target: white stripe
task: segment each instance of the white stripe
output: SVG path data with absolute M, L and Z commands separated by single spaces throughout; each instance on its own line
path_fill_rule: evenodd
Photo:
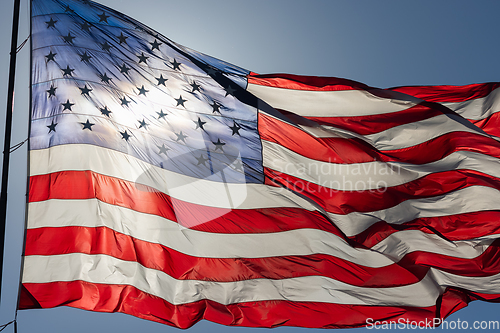
M 404 163 L 375 161 L 362 163 L 340 164 L 315 160 L 303 156 L 276 143 L 262 140 L 263 156 L 263 165 L 269 168 L 321 186 L 328 189 L 347 191 L 358 191 L 376 189 L 400 185 L 420 178 L 432 173 L 466 169 L 480 172 L 500 178 L 500 160 L 494 157 L 475 152 L 463 151 L 454 152 L 440 160 L 431 163 L 419 165 Z
M 491 188 L 476 187 L 461 190 L 447 195 L 426 199 L 408 200 L 397 206 L 379 211 L 362 213 L 356 212 L 345 215 L 328 213 L 330 220 L 334 223 L 349 237 L 359 233 L 380 220 L 384 220 L 390 223 L 402 223 L 421 217 L 444 216 L 486 210 L 500 209 L 500 201 L 498 191 Z M 161 186 L 166 183 L 159 181 L 167 177 L 162 173 L 170 173 L 165 170 L 153 167 L 142 161 L 112 150 L 84 145 L 56 146 L 46 150 L 31 151 L 31 171 L 32 175 L 49 173 L 55 171 L 92 169 L 96 172 L 131 181 L 144 170 L 148 170 L 140 179 L 146 185 L 158 188 L 161 192 L 167 190 Z M 292 207 L 323 211 L 318 206 L 284 189 L 255 184 L 247 184 L 248 200 L 244 200 L 240 205 L 232 207 L 244 209 L 282 207 Z M 201 196 L 199 203 L 207 205 L 212 196 Z M 218 207 L 222 206 L 219 201 L 212 200 L 212 206 Z M 192 202 L 192 196 L 187 196 L 186 201 Z M 232 209 L 230 205 L 225 205 L 224 209 Z M 465 162 L 470 157 L 465 154 Z
M 135 262 L 125 261 L 104 255 L 90 255 L 76 253 L 56 256 L 26 256 L 24 262 L 23 283 L 43 283 L 80 280 L 92 283 L 130 285 L 150 294 L 157 296 L 175 305 L 184 304 L 207 299 L 223 304 L 258 301 L 275 300 L 298 302 L 320 302 L 341 304 L 390 306 L 413 306 L 422 307 L 434 305 L 439 295 L 444 290 L 427 277 L 417 283 L 405 286 L 388 288 L 368 288 L 353 286 L 324 276 L 310 276 L 276 280 L 270 279 L 255 279 L 233 282 L 217 282 L 193 280 L 177 280 L 163 272 L 146 268 Z
M 347 164 L 341 164 L 319 161 L 305 157 L 287 148 L 275 143 L 263 140 L 262 142 L 263 160 L 263 165 L 269 168 L 295 177 L 304 180 L 304 186 L 307 190 L 307 182 L 315 183 L 328 189 L 351 191 L 367 190 L 390 186 L 407 182 L 416 179 L 420 177 L 419 173 L 410 172 L 387 163 L 378 161 L 365 163 Z
M 500 87 L 494 90 L 487 96 L 470 100 L 463 102 L 446 102 L 441 104 L 447 107 L 456 112 L 466 119 L 475 120 L 480 120 L 488 117 L 495 113 L 500 111 Z
M 490 276 L 480 277 L 473 277 L 461 276 L 457 275 L 431 268 L 432 275 L 439 285 L 446 287 L 451 286 L 473 291 L 478 293 L 491 294 L 500 294 L 500 274 Z
M 421 217 L 444 216 L 486 210 L 500 209 L 500 200 L 498 191 L 492 188 L 480 187 L 472 187 L 441 196 L 425 199 L 408 200 L 394 207 L 378 211 L 362 213 L 356 212 L 345 215 L 328 213 L 330 220 L 334 223 L 349 237 L 359 233 L 380 220 L 384 220 L 390 223 L 402 223 Z M 157 188 L 161 191 L 167 191 L 164 180 L 169 171 L 153 167 L 142 161 L 112 150 L 84 145 L 72 145 L 70 146 L 59 146 L 44 150 L 31 151 L 31 174 L 34 175 L 67 170 L 93 170 L 99 173 L 131 181 L 142 172 L 149 170 L 140 178 L 143 184 Z M 284 189 L 255 184 L 246 184 L 247 198 L 240 205 L 224 206 L 211 195 L 201 195 L 197 203 L 226 209 L 239 208 L 243 209 L 283 207 L 292 207 L 323 211 L 318 206 Z M 193 202 L 193 196 L 188 193 L 180 198 L 188 202 Z M 231 188 L 245 185 L 226 184 Z M 465 155 L 465 161 L 470 156 Z
M 500 191 L 494 188 L 479 186 L 472 186 L 443 195 L 421 199 L 407 200 L 394 207 L 382 210 L 370 212 L 355 212 L 345 215 L 328 213 L 331 221 L 348 237 L 361 233 L 372 225 L 380 221 L 385 221 L 392 224 L 400 224 L 411 221 L 418 218 L 449 216 L 473 212 L 495 210 L 500 210 Z
M 370 92 L 363 90 L 321 91 L 294 90 L 258 85 L 249 83 L 247 89 L 249 92 L 256 96 L 275 108 L 289 111 L 302 116 L 319 116 L 340 117 L 359 116 L 390 113 L 404 110 L 418 104 L 421 100 L 411 96 L 391 91 L 387 91 L 379 89 L 371 89 Z M 376 96 L 377 93 L 387 98 Z
M 500 235 L 489 235 L 488 237 L 462 241 L 449 241 L 435 234 L 424 233 L 418 230 L 405 230 L 394 233 L 370 248 L 384 254 L 396 261 L 400 261 L 406 254 L 413 252 L 420 251 L 448 256 L 456 258 L 458 253 L 462 259 L 472 259 L 481 255 L 490 245 L 496 238 L 500 238 Z
M 393 127 L 381 132 L 364 136 L 379 150 L 389 150 L 400 149 L 414 146 L 446 134 L 459 131 L 484 135 L 488 137 L 484 132 L 469 122 L 459 116 L 450 114 L 441 115 L 415 122 Z
M 322 230 L 312 229 L 299 229 L 273 233 L 225 234 L 211 233 L 182 228 L 176 223 L 157 216 L 135 212 L 131 210 L 107 204 L 94 199 L 87 200 L 52 200 L 45 202 L 29 203 L 28 228 L 80 226 L 85 227 L 106 227 L 123 234 L 152 243 L 157 243 L 191 256 L 210 258 L 260 258 L 280 256 L 307 255 L 319 253 L 329 255 L 367 267 L 383 267 L 401 259 L 405 254 L 415 251 L 426 251 L 461 258 L 473 258 L 481 254 L 491 242 L 491 239 L 482 239 L 454 242 L 446 242 L 436 236 L 430 236 L 419 231 L 406 231 L 393 234 L 369 250 L 354 248 L 337 236 Z
M 300 229 L 274 233 L 236 234 L 227 234 L 209 233 L 183 228 L 176 223 L 155 215 L 146 214 L 101 202 L 95 199 L 87 200 L 52 200 L 41 202 L 29 203 L 28 228 L 77 226 L 88 227 L 107 227 L 118 232 L 149 242 L 161 244 L 182 253 L 192 256 L 210 258 L 256 258 L 323 253 L 353 262 L 357 264 L 372 267 L 381 267 L 393 264 L 391 260 L 380 254 L 370 250 L 356 249 L 337 236 L 325 231 L 314 229 Z
M 318 138 L 358 137 L 379 150 L 389 150 L 400 149 L 414 146 L 446 134 L 459 131 L 479 134 L 490 137 L 479 128 L 468 121 L 457 115 L 451 114 L 443 114 L 434 117 L 393 127 L 377 133 L 361 136 L 356 136 L 355 133 L 349 132 L 332 126 L 322 125 L 311 127 L 304 125 L 300 125 L 301 129 L 311 135 Z
M 356 138 L 362 140 L 371 144 L 364 136 L 355 132 L 327 125 L 322 125 L 311 127 L 304 124 L 297 124 L 296 126 L 305 132 L 315 137 L 320 138 L 335 138 L 352 139 Z M 269 117 L 273 117 L 270 114 Z
M 285 189 L 258 184 L 232 184 L 213 181 L 186 176 L 157 167 L 134 157 L 117 151 L 96 146 L 72 144 L 56 146 L 41 150 L 34 150 L 30 152 L 30 176 L 42 175 L 60 171 L 75 170 L 83 171 L 90 170 L 100 174 L 121 179 L 143 185 L 149 186 L 182 201 L 206 206 L 230 209 L 236 208 L 243 209 L 280 207 L 293 207 L 311 210 L 318 210 L 313 204 L 306 200 Z

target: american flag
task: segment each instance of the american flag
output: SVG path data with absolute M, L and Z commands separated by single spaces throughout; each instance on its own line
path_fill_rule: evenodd
M 420 321 L 443 318 L 475 299 L 497 301 L 500 293 L 498 237 L 500 200 L 499 85 L 494 83 L 463 86 L 376 88 L 345 79 L 276 74 L 260 75 L 181 46 L 139 22 L 92 1 L 62 0 L 32 0 L 32 101 L 30 143 L 30 179 L 28 217 L 20 309 L 68 306 L 103 312 L 121 312 L 185 329 L 202 319 L 228 325 L 271 327 L 282 325 L 325 328 L 365 326 L 369 320 L 401 320 Z

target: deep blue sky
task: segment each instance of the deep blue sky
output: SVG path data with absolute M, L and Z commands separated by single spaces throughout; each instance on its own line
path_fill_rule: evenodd
M 424 0 L 417 1 L 329 0 L 133 0 L 102 0 L 101 3 L 124 13 L 146 24 L 179 43 L 258 73 L 283 72 L 297 74 L 344 77 L 382 88 L 403 85 L 433 85 L 444 84 L 457 85 L 500 80 L 498 22 L 500 1 Z M 177 329 L 120 314 L 101 314 L 66 308 L 22 311 L 19 315 L 19 332 L 129 332 L 146 331 L 151 333 L 173 331 Z M 14 316 L 23 232 L 26 173 L 26 150 L 24 146 L 12 156 L 8 219 L 7 255 L 5 265 L 0 324 L 10 321 Z M 27 138 L 29 51 L 27 47 L 19 53 L 14 122 L 13 145 Z M 5 116 L 8 64 L 13 0 L 2 0 L 0 15 L 0 119 L 2 132 Z M 448 320 L 468 320 L 471 325 L 474 320 L 499 320 L 500 305 L 475 302 L 452 316 Z M 226 327 L 202 321 L 188 331 L 193 332 L 247 332 L 251 329 Z M 22 0 L 20 43 L 28 34 L 28 0 Z M 274 330 L 283 333 L 305 331 L 297 328 L 281 328 Z M 11 326 L 3 332 L 13 332 Z M 3 133 L 0 141 L 3 148 Z

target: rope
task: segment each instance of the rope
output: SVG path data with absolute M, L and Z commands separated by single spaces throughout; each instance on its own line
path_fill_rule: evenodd
M 9 149 L 10 154 L 11 153 L 15 151 L 21 147 L 22 146 L 29 140 L 27 139 L 25 139 L 25 140 L 13 146 Z
M 13 320 L 3 325 L 0 325 L 0 332 L 2 331 L 8 326 L 13 323 L 14 323 L 15 330 L 17 331 L 17 321 L 15 320 Z
M 32 35 L 28 35 L 28 37 L 17 47 L 16 52 L 17 53 L 19 53 L 24 46 L 27 42 L 31 36 Z

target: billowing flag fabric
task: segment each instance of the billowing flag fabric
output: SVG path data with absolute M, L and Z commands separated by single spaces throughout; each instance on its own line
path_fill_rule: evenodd
M 345 79 L 278 74 L 268 75 L 257 74 L 181 46 L 129 17 L 91 1 L 63 0 L 32 0 L 32 92 L 29 203 L 20 309 L 68 306 L 100 312 L 120 312 L 186 329 L 203 318 L 226 325 L 273 327 L 281 325 L 330 328 L 363 326 L 378 320 L 426 321 L 445 317 L 474 300 L 499 301 L 500 289 L 500 152 L 499 131 L 500 91 L 497 83 L 462 86 L 375 88 Z

